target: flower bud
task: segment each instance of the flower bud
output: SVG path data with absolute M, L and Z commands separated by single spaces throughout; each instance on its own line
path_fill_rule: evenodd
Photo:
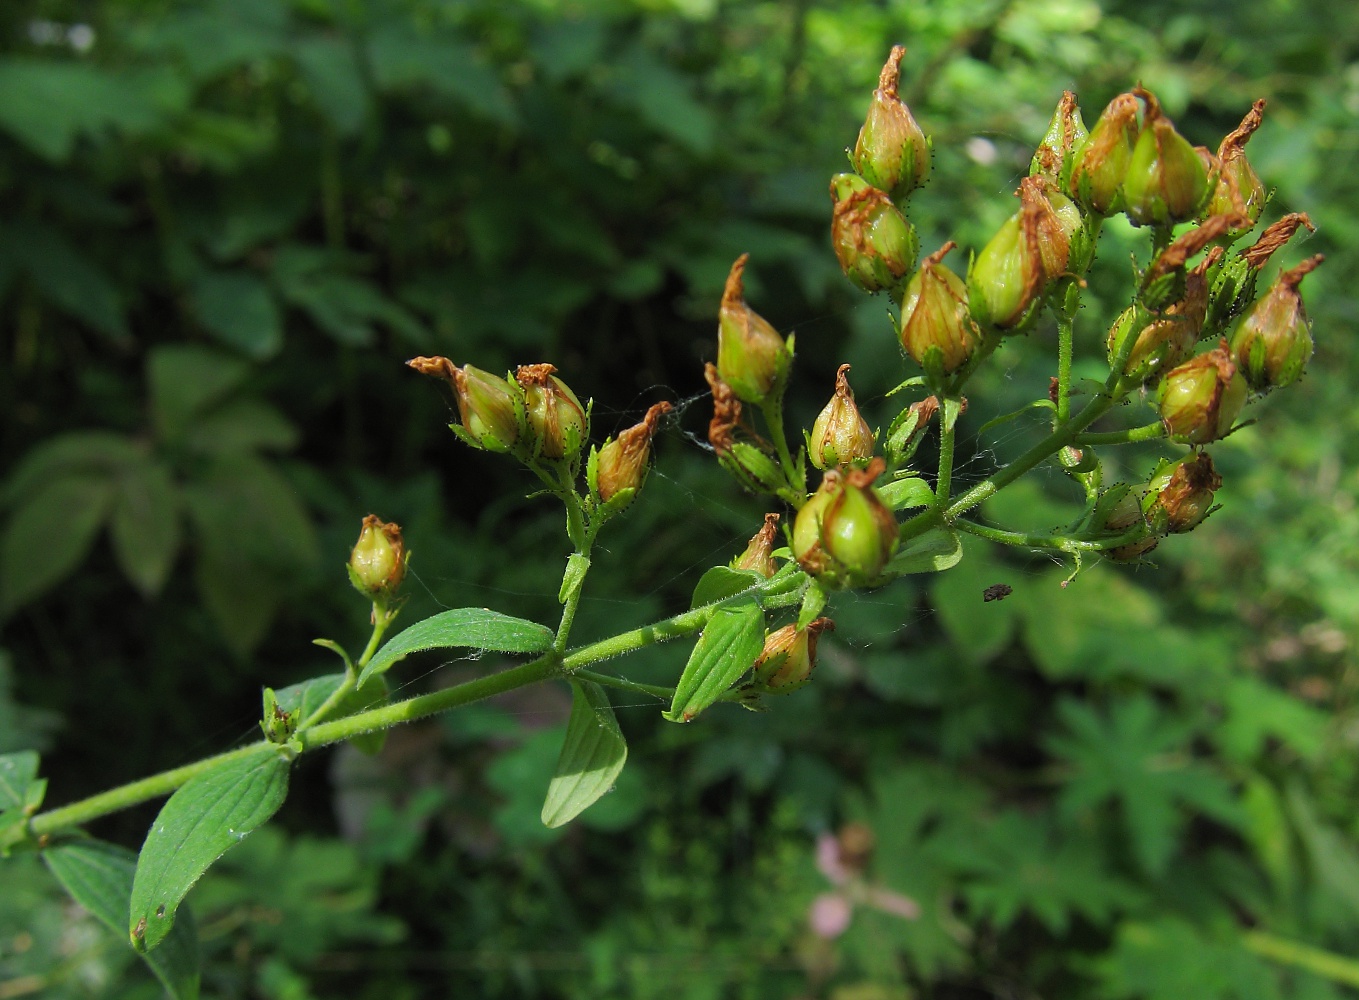
M 864 124 L 850 158 L 853 168 L 871 186 L 887 193 L 890 198 L 903 202 L 917 188 L 924 184 L 929 175 L 931 152 L 929 142 L 898 93 L 901 60 L 905 53 L 904 46 L 894 46 L 884 67 Z
M 1276 282 L 1241 319 L 1232 338 L 1232 355 L 1252 389 L 1262 391 L 1289 384 L 1299 377 L 1313 350 L 1310 320 L 1306 313 L 1298 287 L 1302 279 L 1324 260 L 1323 255 L 1317 255 L 1280 274 Z
M 727 279 L 719 313 L 717 372 L 741 400 L 758 405 L 768 397 L 787 369 L 792 354 L 784 340 L 771 325 L 748 306 L 743 297 L 743 274 L 749 255 L 744 253 L 734 262 Z
M 394 523 L 385 523 L 371 513 L 363 519 L 360 535 L 351 553 L 348 569 L 351 582 L 359 592 L 373 599 L 389 597 L 397 591 L 404 578 L 407 560 L 400 526 Z
M 1028 182 L 1036 179 L 1027 178 L 1021 186 L 1021 209 L 1007 220 L 973 260 L 967 281 L 971 314 L 978 323 L 1007 329 L 1017 326 L 1028 317 L 1030 307 L 1038 298 L 1047 279 L 1045 256 L 1065 267 L 1066 248 L 1055 234 L 1061 229 L 1054 224 L 1043 204 L 1043 199 Z
M 622 491 L 640 489 L 646 475 L 652 440 L 660 418 L 672 409 L 670 402 L 661 401 L 650 407 L 641 423 L 622 431 L 618 438 L 608 440 L 599 450 L 593 464 L 592 474 L 597 495 L 606 504 Z
M 808 440 L 808 454 L 814 466 L 819 469 L 846 464 L 866 462 L 872 455 L 875 443 L 875 437 L 858 410 L 846 374 L 851 367 L 846 363 L 838 369 L 834 394 L 815 420 Z
M 1138 87 L 1135 92 L 1147 105 L 1143 127 L 1132 152 L 1123 186 L 1126 215 L 1136 225 L 1166 225 L 1195 218 L 1210 192 L 1206 150 L 1203 155 L 1177 132 L 1171 122 L 1163 115 L 1158 100 L 1150 93 Z
M 1139 105 L 1134 94 L 1124 93 L 1115 97 L 1105 109 L 1074 156 L 1068 189 L 1079 204 L 1088 210 L 1102 216 L 1112 215 L 1122 206 L 1123 194 L 1122 189 L 1138 132 L 1137 117 Z
M 1145 503 L 1147 516 L 1158 523 L 1163 522 L 1168 533 L 1183 533 L 1191 530 L 1203 521 L 1213 509 L 1213 493 L 1220 488 L 1222 481 L 1207 452 L 1199 452 L 1172 464 L 1166 463 L 1154 474 L 1149 486 Z
M 833 470 L 827 472 L 819 489 L 798 512 L 793 529 L 793 552 L 802 568 L 831 589 L 877 585 L 897 546 L 898 529 L 893 515 L 870 484 L 886 469 L 882 458 L 875 458 L 865 470 L 852 469 L 843 473 Z
M 900 412 L 889 427 L 885 448 L 889 462 L 895 467 L 901 466 L 912 458 L 924 437 L 924 433 L 939 409 L 937 396 L 931 395 Z
M 822 616 L 812 621 L 804 629 L 791 624 L 774 631 L 767 636 L 763 650 L 752 667 L 754 685 L 766 687 L 770 693 L 790 693 L 808 682 L 815 664 L 817 643 L 821 632 L 835 629 L 834 621 Z
M 1086 140 L 1088 133 L 1081 117 L 1076 95 L 1070 91 L 1065 91 L 1055 111 L 1046 134 L 1035 152 L 1030 164 L 1030 176 L 1037 176 L 1062 189 L 1066 189 L 1073 169 L 1077 152 Z
M 978 346 L 980 334 L 969 313 L 967 286 L 953 271 L 942 264 L 943 258 L 955 245 L 951 240 L 937 252 L 926 257 L 917 273 L 907 285 L 902 299 L 900 338 L 904 350 L 927 370 L 936 367 L 944 374 L 951 373 L 969 359 Z M 938 360 L 929 360 L 935 354 Z
M 517 385 L 469 365 L 460 370 L 444 357 L 415 357 L 406 364 L 421 373 L 445 379 L 453 388 L 461 420 L 462 439 L 475 447 L 496 452 L 507 452 L 519 439 L 522 396 Z
M 776 513 L 769 513 L 765 515 L 763 527 L 751 538 L 745 550 L 730 563 L 731 569 L 755 571 L 766 578 L 772 577 L 778 568 L 772 556 L 780 515 Z
M 749 433 L 742 421 L 741 406 L 732 389 L 721 378 L 715 365 L 708 363 L 705 367 L 705 377 L 709 384 L 714 402 L 714 414 L 709 425 L 709 441 L 723 467 L 746 489 L 752 492 L 778 493 L 789 485 L 778 463 L 768 454 L 751 443 L 737 439 L 738 432 Z
M 1262 212 L 1267 196 L 1264 186 L 1245 155 L 1245 147 L 1249 139 L 1261 124 L 1265 100 L 1258 99 L 1236 129 L 1227 135 L 1219 146 L 1217 157 L 1220 164 L 1220 174 L 1212 197 L 1206 210 L 1209 215 L 1223 214 L 1232 212 L 1245 216 L 1251 225 L 1234 229 L 1230 235 L 1235 238 L 1252 228 Z
M 575 458 L 586 437 L 586 412 L 573 392 L 565 383 L 554 375 L 556 368 L 550 364 L 535 364 L 518 367 L 515 377 L 524 392 L 527 421 L 542 457 L 553 460 Z
M 1247 386 L 1232 360 L 1227 343 L 1224 339 L 1218 348 L 1195 357 L 1175 368 L 1166 375 L 1158 391 L 1158 408 L 1168 435 L 1175 440 L 1192 444 L 1205 444 L 1221 438 L 1228 433 L 1246 401 Z
M 832 242 L 843 271 L 854 284 L 866 291 L 873 292 L 891 289 L 913 268 L 918 254 L 918 239 L 914 229 L 885 193 L 854 174 L 842 173 L 831 179 L 831 196 L 834 203 L 832 222 Z

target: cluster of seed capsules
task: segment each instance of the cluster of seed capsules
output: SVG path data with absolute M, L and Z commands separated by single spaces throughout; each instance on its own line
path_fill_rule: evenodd
M 864 291 L 888 294 L 896 307 L 896 330 L 902 350 L 923 368 L 926 384 L 936 393 L 900 414 L 887 431 L 883 458 L 875 458 L 876 437 L 859 415 L 842 366 L 835 392 L 807 438 L 808 458 L 827 472 L 821 488 L 809 498 L 773 447 L 742 431 L 741 401 L 770 415 L 768 401 L 782 393 L 793 346 L 745 304 L 740 284 L 746 258 L 736 261 L 722 302 L 717 365 L 708 368 L 716 408 L 709 439 L 728 468 L 745 485 L 781 496 L 798 508 L 791 545 L 802 567 L 831 586 L 870 586 L 882 580 L 894 550 L 897 525 L 871 485 L 884 468 L 897 468 L 947 395 L 959 398 L 963 381 L 1003 337 L 1031 330 L 1045 309 L 1073 310 L 1104 219 L 1119 213 L 1153 233 L 1154 258 L 1135 275 L 1135 293 L 1104 339 L 1118 392 L 1140 387 L 1155 402 L 1165 437 L 1194 448 L 1185 460 L 1162 464 L 1140 488 L 1125 484 L 1105 490 L 1095 509 L 1092 530 L 1118 535 L 1145 521 L 1146 537 L 1106 552 L 1115 560 L 1137 559 L 1166 534 L 1191 530 L 1208 514 L 1221 481 L 1202 447 L 1229 434 L 1248 399 L 1297 380 L 1312 351 L 1312 339 L 1298 284 L 1323 260 L 1319 254 L 1285 272 L 1257 299 L 1257 278 L 1271 255 L 1311 221 L 1303 213 L 1288 214 L 1242 251 L 1231 248 L 1253 230 L 1269 198 L 1244 149 L 1261 122 L 1264 101 L 1258 101 L 1214 153 L 1181 137 L 1152 93 L 1139 87 L 1115 97 L 1088 131 L 1073 93 L 1066 92 L 1018 190 L 1019 208 L 970 260 L 966 280 L 943 263 L 952 241 L 920 260 L 919 238 L 901 209 L 931 173 L 931 143 L 898 93 L 902 47 L 892 50 L 849 161 L 854 170 L 832 178 L 832 244 L 846 276 Z M 1196 223 L 1174 238 L 1176 225 Z

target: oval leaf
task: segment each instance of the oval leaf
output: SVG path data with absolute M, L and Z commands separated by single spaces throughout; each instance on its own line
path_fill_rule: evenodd
M 382 673 L 410 653 L 433 649 L 459 647 L 513 653 L 541 653 L 552 649 L 554 631 L 537 623 L 509 616 L 486 609 L 465 608 L 447 611 L 416 623 L 385 644 L 362 670 L 357 685 L 361 687 L 372 677 Z
M 626 762 L 627 747 L 607 696 L 602 687 L 590 681 L 572 680 L 573 704 L 565 738 L 541 813 L 542 822 L 549 828 L 559 827 L 570 821 L 612 789 Z
M 671 707 L 663 716 L 671 721 L 682 722 L 690 721 L 724 694 L 754 662 L 764 647 L 764 617 L 759 607 L 753 601 L 719 609 L 702 632 L 677 686 Z
M 715 566 L 706 571 L 700 579 L 694 590 L 691 607 L 695 608 L 727 598 L 764 582 L 765 578 L 759 573 L 753 570 L 739 570 L 724 566 Z
M 936 528 L 910 540 L 895 554 L 887 568 L 887 575 L 939 572 L 950 568 L 958 563 L 963 555 L 961 543 L 957 532 L 950 529 Z
M 121 935 L 129 909 L 137 860 L 136 855 L 123 847 L 91 839 L 69 841 L 44 850 L 41 855 L 49 870 L 76 902 L 117 935 Z M 174 1000 L 194 1000 L 198 997 L 200 980 L 198 938 L 190 910 L 183 908 L 169 933 L 156 951 L 143 956 L 147 964 Z
M 171 796 L 153 823 L 139 857 L 132 889 L 128 930 L 135 949 L 149 952 L 167 936 L 174 924 L 175 911 L 190 888 L 216 860 L 274 814 L 286 798 L 290 762 L 273 747 L 264 747 L 257 753 L 222 764 L 188 782 Z
M 932 506 L 935 502 L 935 494 L 927 482 L 918 476 L 894 480 L 876 488 L 881 499 L 891 510 L 896 511 L 919 507 Z

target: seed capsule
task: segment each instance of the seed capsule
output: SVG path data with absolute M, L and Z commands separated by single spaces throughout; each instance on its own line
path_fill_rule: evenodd
M 595 467 L 597 494 L 602 502 L 606 503 L 624 489 L 638 490 L 646 477 L 652 442 L 660 418 L 671 410 L 671 403 L 661 401 L 650 407 L 642 421 L 636 425 L 621 432 L 618 438 L 607 441 L 599 450 Z
M 1313 350 L 1311 324 L 1298 289 L 1301 280 L 1324 260 L 1323 255 L 1317 255 L 1280 274 L 1276 282 L 1241 319 L 1232 338 L 1233 357 L 1252 388 L 1260 392 L 1289 384 L 1299 377 Z
M 745 550 L 731 562 L 731 568 L 741 570 L 753 570 L 768 579 L 776 572 L 777 566 L 772 555 L 780 515 L 776 513 L 767 513 L 764 518 L 764 525 L 750 540 Z
M 895 288 L 914 266 L 918 253 L 918 239 L 914 229 L 885 193 L 855 174 L 841 173 L 831 180 L 831 196 L 834 203 L 832 219 L 832 243 L 844 273 L 856 285 L 865 291 L 876 292 Z
M 887 193 L 890 198 L 902 202 L 917 188 L 924 184 L 929 175 L 931 153 L 929 141 L 898 93 L 901 60 L 905 53 L 904 46 L 894 46 L 884 67 L 864 124 L 850 158 L 855 171 L 871 186 Z
M 790 624 L 767 635 L 763 650 L 753 666 L 753 679 L 755 684 L 767 688 L 770 693 L 790 693 L 808 682 L 815 664 L 818 639 L 823 631 L 834 631 L 835 625 L 831 619 L 823 617 L 811 621 L 804 629 Z
M 808 455 L 815 467 L 821 469 L 846 464 L 866 462 L 872 455 L 875 444 L 874 435 L 857 408 L 846 374 L 850 368 L 848 364 L 839 366 L 834 395 L 816 418 L 809 436 Z
M 1104 110 L 1086 138 L 1074 155 L 1068 191 L 1087 210 L 1103 216 L 1108 216 L 1119 210 L 1123 202 L 1123 186 L 1138 133 L 1137 118 L 1139 107 L 1136 95 L 1125 93 L 1114 98 Z
M 348 568 L 351 581 L 359 592 L 371 598 L 388 597 L 395 593 L 404 579 L 407 559 L 400 527 L 394 523 L 385 523 L 371 513 L 363 519 L 360 535 L 351 553 Z
M 877 585 L 897 546 L 898 530 L 893 515 L 870 484 L 886 469 L 884 461 L 877 457 L 864 470 L 852 469 L 844 473 L 833 470 L 827 472 L 819 489 L 798 512 L 793 531 L 793 552 L 801 567 L 831 589 Z
M 743 273 L 750 254 L 743 254 L 734 263 L 728 276 L 719 312 L 719 325 L 717 370 L 723 380 L 741 400 L 756 405 L 762 403 L 772 392 L 791 360 L 791 351 L 771 324 L 749 307 L 744 298 Z
M 447 380 L 453 389 L 461 420 L 464 440 L 476 447 L 495 452 L 507 452 L 517 443 L 520 432 L 520 416 L 523 405 L 522 393 L 516 384 L 469 365 L 460 369 L 445 357 L 415 357 L 406 364 L 418 372 Z
M 1247 385 L 1231 358 L 1227 343 L 1224 339 L 1218 348 L 1195 357 L 1170 371 L 1162 381 L 1158 394 L 1158 408 L 1168 434 L 1174 440 L 1192 444 L 1205 444 L 1220 439 L 1228 433 L 1246 401 Z
M 1147 488 L 1146 513 L 1154 523 L 1164 523 L 1168 533 L 1182 533 L 1192 530 L 1208 516 L 1213 506 L 1214 492 L 1221 487 L 1222 480 L 1207 452 L 1199 452 L 1173 464 L 1165 463 L 1153 476 Z
M 1126 215 L 1136 225 L 1167 225 L 1195 218 L 1210 192 L 1209 155 L 1206 150 L 1200 152 L 1181 136 L 1162 112 L 1158 101 L 1150 92 L 1138 88 L 1134 91 L 1147 105 L 1143 126 L 1133 150 L 1123 184 Z
M 977 348 L 981 336 L 969 313 L 967 286 L 953 271 L 942 264 L 943 257 L 956 245 L 951 241 L 935 253 L 927 256 L 906 287 L 902 302 L 900 338 L 903 349 L 927 370 L 936 362 L 929 361 L 932 352 L 937 353 L 937 365 L 943 374 L 951 373 L 968 360 Z
M 1076 160 L 1076 154 L 1087 138 L 1088 133 L 1081 116 L 1076 96 L 1072 91 L 1065 91 L 1054 113 L 1047 132 L 1031 160 L 1030 176 L 1037 176 L 1062 189 L 1066 189 Z
M 527 420 L 542 457 L 554 460 L 574 458 L 584 442 L 586 434 L 586 413 L 573 391 L 561 380 L 554 375 L 556 368 L 550 364 L 535 364 L 518 367 L 515 378 L 524 391 Z

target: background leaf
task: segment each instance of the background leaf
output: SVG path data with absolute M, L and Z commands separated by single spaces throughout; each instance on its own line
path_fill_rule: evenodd
M 113 496 L 113 485 L 104 477 L 68 475 L 50 482 L 31 493 L 9 518 L 0 547 L 0 615 L 7 614 L 57 585 L 76 569 L 88 552 L 108 513 Z

